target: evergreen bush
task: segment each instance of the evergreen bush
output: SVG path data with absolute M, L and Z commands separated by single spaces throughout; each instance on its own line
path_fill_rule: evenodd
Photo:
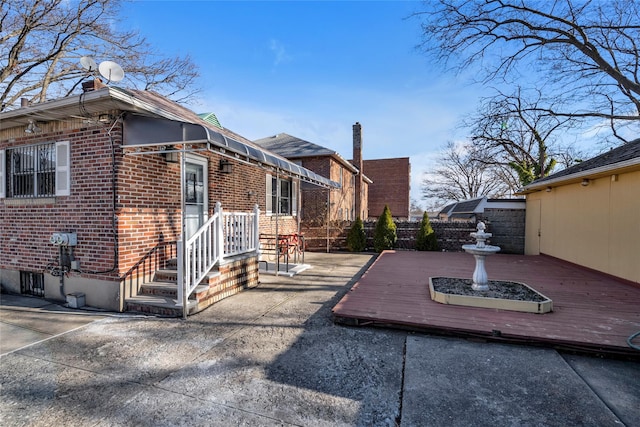
M 361 252 L 365 250 L 366 246 L 366 235 L 363 222 L 358 216 L 348 233 L 347 238 L 347 247 L 349 251 L 354 252 Z
M 416 249 L 420 251 L 434 251 L 438 250 L 438 245 L 437 238 L 433 229 L 430 223 L 429 218 L 427 212 L 424 212 L 420 228 L 417 234 L 416 239 Z
M 397 240 L 396 229 L 396 225 L 393 220 L 388 205 L 385 205 L 384 209 L 376 224 L 374 235 L 374 250 L 377 252 L 381 252 L 388 249 L 393 249 Z

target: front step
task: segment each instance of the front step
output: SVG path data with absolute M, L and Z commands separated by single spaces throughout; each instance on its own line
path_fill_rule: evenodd
M 139 295 L 126 299 L 127 311 L 148 314 L 152 314 L 167 317 L 181 317 L 183 314 L 182 306 L 177 306 L 177 299 L 155 295 Z M 193 314 L 197 313 L 198 301 L 190 299 L 187 304 L 188 308 L 188 314 Z
M 240 256 L 228 260 L 217 270 L 210 272 L 207 276 L 194 290 L 190 296 L 187 305 L 187 315 L 196 314 L 223 299 L 236 294 L 244 290 L 257 285 L 258 269 L 257 259 L 252 256 Z M 125 300 L 125 310 L 129 312 L 135 312 L 168 317 L 183 317 L 182 307 L 178 305 L 177 290 L 177 272 L 176 263 L 166 265 L 168 268 L 157 270 L 152 281 L 141 285 L 137 296 L 130 297 Z
M 167 317 L 180 317 L 183 315 L 182 306 L 178 304 L 177 269 L 168 268 L 156 270 L 153 281 L 142 284 L 137 295 L 126 299 L 126 311 L 157 315 Z M 220 282 L 220 273 L 217 271 L 212 271 L 194 290 L 190 296 L 187 303 L 189 315 L 194 314 L 201 311 L 210 305 L 201 303 L 204 300 L 210 300 L 210 293 L 217 293 Z
M 177 299 L 177 283 L 158 281 L 153 281 L 142 285 L 138 295 L 154 296 L 158 296 Z M 195 289 L 192 295 L 205 292 L 209 289 L 209 285 L 205 284 L 200 284 Z

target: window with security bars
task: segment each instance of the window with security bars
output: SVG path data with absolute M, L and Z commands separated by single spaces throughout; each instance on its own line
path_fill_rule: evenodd
M 44 297 L 45 293 L 44 284 L 44 273 L 39 273 L 24 271 L 20 271 L 20 279 L 21 293 L 29 295 L 36 296 Z
M 54 196 L 56 192 L 55 178 L 56 174 L 56 143 L 43 144 L 26 146 L 6 150 L 6 197 L 21 198 Z

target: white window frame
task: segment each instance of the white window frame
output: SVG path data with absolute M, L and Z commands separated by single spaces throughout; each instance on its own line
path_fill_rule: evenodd
M 289 212 L 277 212 L 278 215 L 287 216 L 297 216 L 298 182 L 296 179 L 286 177 L 277 177 L 268 173 L 266 176 L 266 215 L 276 215 L 276 212 L 273 206 L 274 197 L 277 201 L 276 192 L 280 191 L 282 182 L 287 182 L 290 184 L 288 197 L 290 201 L 289 206 Z M 274 183 L 276 184 L 276 188 L 274 188 Z
M 70 145 L 69 141 L 60 141 L 53 144 L 55 156 L 55 165 L 53 189 L 53 193 L 42 195 L 36 194 L 37 185 L 34 181 L 34 194 L 15 197 L 21 199 L 27 199 L 44 198 L 58 196 L 66 196 L 70 195 L 71 177 Z M 7 160 L 8 152 L 12 149 L 4 149 L 0 151 L 0 198 L 8 198 L 7 186 L 10 178 L 10 172 L 7 166 Z M 27 147 L 34 147 L 43 144 L 31 144 L 23 146 L 17 147 L 16 149 Z M 38 173 L 34 171 L 34 174 Z

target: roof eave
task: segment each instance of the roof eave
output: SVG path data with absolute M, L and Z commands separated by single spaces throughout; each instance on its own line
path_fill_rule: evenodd
M 106 87 L 76 95 L 40 103 L 0 113 L 0 130 L 27 125 L 31 119 L 42 121 L 62 120 L 74 116 L 84 116 L 110 110 L 118 110 L 149 114 L 173 120 L 180 120 L 180 118 L 163 109 L 141 100 L 132 96 L 124 90 L 116 87 L 106 86 Z
M 556 178 L 546 179 L 536 181 L 522 188 L 514 195 L 524 195 L 544 190 L 545 188 L 561 185 L 566 185 L 582 181 L 584 179 L 596 179 L 614 173 L 622 173 L 640 168 L 640 157 L 636 157 L 628 160 L 578 172 Z

